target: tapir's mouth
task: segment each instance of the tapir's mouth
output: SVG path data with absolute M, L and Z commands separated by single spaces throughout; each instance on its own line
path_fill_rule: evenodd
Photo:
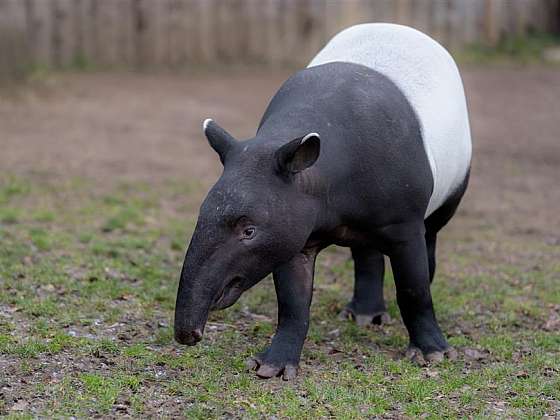
M 210 310 L 219 310 L 224 309 L 234 304 L 239 298 L 244 291 L 243 284 L 245 280 L 242 276 L 237 276 L 230 280 L 214 300 L 211 306 Z

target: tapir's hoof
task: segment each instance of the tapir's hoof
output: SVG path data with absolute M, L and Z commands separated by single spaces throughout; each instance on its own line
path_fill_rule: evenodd
M 367 326 L 372 324 L 377 325 L 382 325 L 390 323 L 391 319 L 388 313 L 384 311 L 376 312 L 370 315 L 364 314 L 356 314 L 353 309 L 347 306 L 341 311 L 339 315 L 339 319 L 344 320 L 353 320 L 360 326 Z
M 297 375 L 298 371 L 298 367 L 292 364 L 287 364 L 279 366 L 275 366 L 264 363 L 257 357 L 254 357 L 247 360 L 246 365 L 248 370 L 252 370 L 256 371 L 256 375 L 261 378 L 266 379 L 279 376 L 281 375 L 283 380 L 287 380 L 286 381 L 294 379 Z
M 421 366 L 425 366 L 429 364 L 436 364 L 443 361 L 445 359 L 452 360 L 456 360 L 458 356 L 457 352 L 454 348 L 450 347 L 442 351 L 436 351 L 424 354 L 419 348 L 410 346 L 406 352 L 406 357 L 413 362 Z

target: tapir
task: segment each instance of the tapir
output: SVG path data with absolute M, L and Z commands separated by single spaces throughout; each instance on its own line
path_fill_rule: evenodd
M 271 99 L 254 137 L 240 142 L 211 119 L 204 120 L 203 133 L 223 164 L 223 173 L 203 201 L 180 276 L 174 320 L 175 340 L 192 346 L 201 340 L 210 311 L 231 307 L 241 294 L 272 273 L 278 304 L 278 327 L 269 347 L 248 362 L 260 378 L 280 376 L 287 380 L 297 375 L 301 352 L 309 327 L 315 263 L 319 251 L 332 244 L 350 248 L 355 268 L 353 297 L 343 312 L 361 323 L 377 322 L 386 311 L 383 294 L 385 255 L 393 270 L 398 307 L 409 336 L 408 357 L 428 363 L 455 356 L 436 320 L 430 290 L 436 267 L 437 232 L 452 218 L 467 188 L 471 159 L 471 139 L 466 101 L 460 74 L 450 54 L 432 38 L 412 28 L 394 24 L 375 23 L 352 26 L 333 37 L 306 68 L 293 74 Z

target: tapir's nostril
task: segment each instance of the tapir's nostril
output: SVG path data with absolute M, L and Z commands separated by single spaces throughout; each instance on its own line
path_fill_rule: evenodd
M 193 346 L 197 343 L 202 340 L 202 332 L 200 328 L 194 330 L 189 332 L 180 330 L 176 331 L 175 336 L 176 341 L 182 344 Z
M 197 342 L 199 342 L 202 338 L 202 334 L 201 329 L 195 329 L 192 333 L 193 339 Z

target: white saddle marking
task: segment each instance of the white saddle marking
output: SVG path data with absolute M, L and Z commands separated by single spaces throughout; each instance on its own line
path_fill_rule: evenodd
M 464 180 L 470 164 L 471 156 L 471 139 L 467 108 L 462 82 L 456 64 L 448 52 L 432 38 L 412 28 L 396 24 L 372 23 L 353 26 L 339 33 L 317 54 L 308 67 L 339 61 L 365 65 L 385 75 L 395 83 L 410 102 L 420 122 L 424 147 L 428 157 L 434 180 L 434 187 L 425 218 L 442 205 Z

